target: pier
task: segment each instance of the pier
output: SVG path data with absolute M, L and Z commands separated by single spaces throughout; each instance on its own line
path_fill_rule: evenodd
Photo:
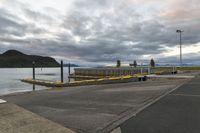
M 75 68 L 74 71 L 74 75 L 87 76 L 104 76 L 102 77 L 111 76 L 118 76 L 127 75 L 142 74 L 140 73 L 147 74 L 148 72 L 148 68 L 141 68 L 125 67 L 115 67 L 111 68 L 107 67 L 104 67 L 100 68 Z
M 146 81 L 146 76 L 144 75 L 136 75 L 132 76 L 129 75 L 125 76 L 112 77 L 106 78 L 101 78 L 85 80 L 70 82 L 65 83 L 58 81 L 57 82 L 55 81 L 44 80 L 38 79 L 23 79 L 20 81 L 36 85 L 38 85 L 50 87 L 66 87 L 75 86 L 92 85 L 108 84 L 121 83 L 133 82 L 142 81 Z

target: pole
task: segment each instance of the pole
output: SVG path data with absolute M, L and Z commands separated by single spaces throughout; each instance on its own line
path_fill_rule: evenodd
M 180 33 L 180 66 L 182 66 L 182 32 L 185 32 L 182 30 L 178 30 L 175 32 Z
M 35 80 L 35 62 L 33 60 L 32 64 L 33 70 L 33 80 Z
M 33 70 L 33 80 L 35 80 L 35 62 L 33 60 L 32 64 Z M 35 84 L 33 82 L 33 91 L 35 91 Z
M 68 80 L 70 83 L 70 79 L 71 67 L 70 62 L 68 65 Z
M 180 31 L 180 66 L 182 66 L 182 31 Z
M 61 81 L 63 84 L 63 61 L 61 59 Z

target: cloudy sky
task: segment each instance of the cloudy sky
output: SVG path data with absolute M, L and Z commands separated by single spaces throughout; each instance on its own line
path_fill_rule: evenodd
M 16 49 L 28 54 L 36 54 L 46 56 L 51 56 L 57 59 L 63 59 L 70 62 L 82 64 L 86 63 L 95 64 L 105 63 L 109 64 L 119 59 L 126 63 L 136 60 L 145 62 L 151 58 L 153 58 L 160 63 L 175 63 L 179 61 L 179 34 L 176 33 L 176 29 L 180 29 L 184 30 L 183 37 L 183 63 L 189 63 L 200 64 L 200 7 L 199 0 L 0 0 L 0 54 L 10 49 Z

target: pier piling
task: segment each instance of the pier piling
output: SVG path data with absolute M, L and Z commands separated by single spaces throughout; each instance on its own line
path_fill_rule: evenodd
M 33 60 L 32 64 L 33 70 L 33 74 L 32 77 L 33 75 L 33 80 L 35 80 L 35 62 Z M 33 84 L 33 92 L 35 89 L 35 84 Z
M 70 82 L 70 79 L 71 67 L 69 62 L 68 67 L 68 82 Z
M 35 80 L 35 62 L 33 60 L 32 64 L 33 70 L 33 80 Z
M 63 61 L 61 59 L 61 81 L 63 84 Z

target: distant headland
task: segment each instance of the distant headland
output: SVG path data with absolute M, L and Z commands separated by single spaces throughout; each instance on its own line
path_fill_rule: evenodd
M 34 55 L 28 55 L 23 53 L 16 50 L 9 50 L 2 54 L 0 54 L 0 68 L 21 68 L 32 67 L 32 63 L 34 60 L 36 68 L 37 67 L 59 67 L 60 65 L 55 59 L 50 57 L 46 57 Z

